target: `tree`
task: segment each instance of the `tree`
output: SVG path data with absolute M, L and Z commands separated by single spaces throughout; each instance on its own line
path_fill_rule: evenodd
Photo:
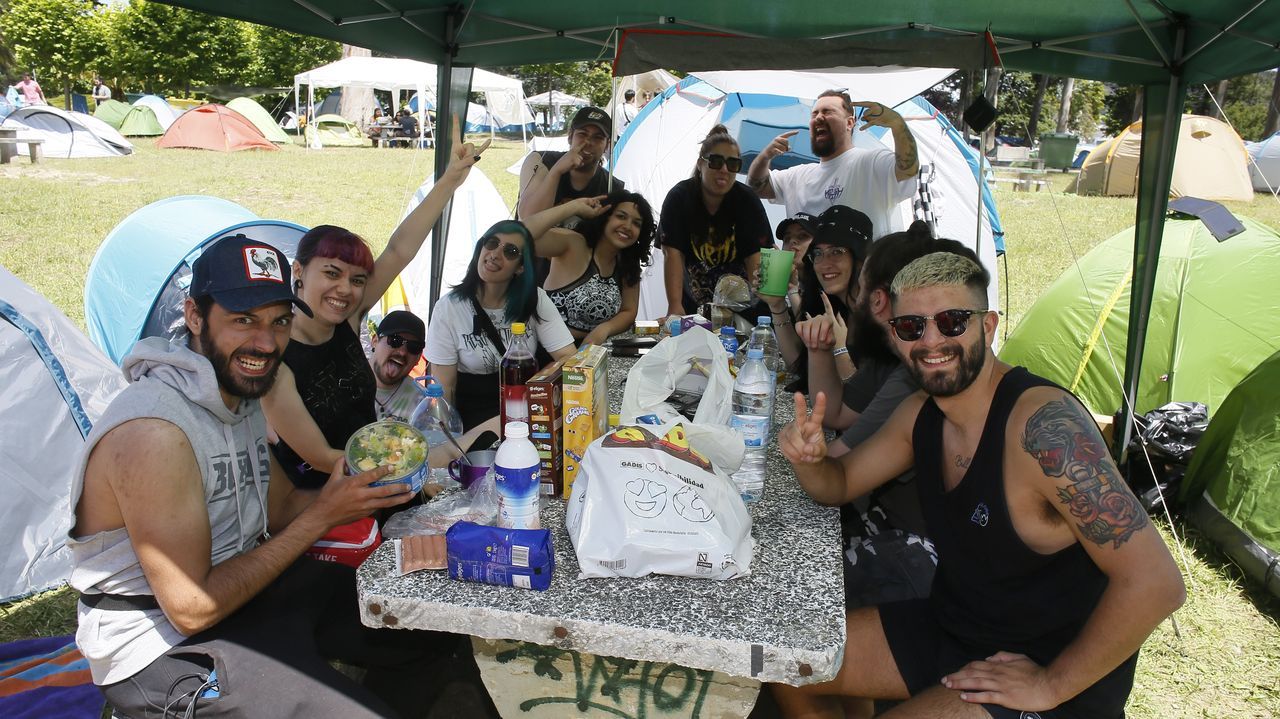
M 46 88 L 63 88 L 69 106 L 71 85 L 85 74 L 85 68 L 94 63 L 101 43 L 90 21 L 96 7 L 92 0 L 8 0 L 8 6 L 0 16 L 0 30 L 12 50 L 17 72 L 31 72 Z
M 1266 115 L 1264 121 L 1264 128 L 1262 134 L 1263 138 L 1269 137 L 1280 130 L 1280 69 L 1272 72 L 1274 76 L 1271 95 L 1267 107 Z
M 1074 78 L 1068 77 L 1063 79 L 1060 104 L 1057 118 L 1056 129 L 1058 133 L 1066 132 L 1069 124 L 1071 103 L 1072 103 L 1074 94 Z
M 341 44 L 335 41 L 303 35 L 265 26 L 250 25 L 252 58 L 242 84 L 248 85 L 281 87 L 291 85 L 295 75 L 318 66 L 338 60 L 341 55 Z
M 237 82 L 245 75 L 250 65 L 250 47 L 246 23 L 143 0 L 134 0 L 127 8 L 122 9 L 118 25 L 117 49 L 129 74 L 141 82 L 148 92 L 180 92 L 189 95 L 192 84 L 213 84 Z

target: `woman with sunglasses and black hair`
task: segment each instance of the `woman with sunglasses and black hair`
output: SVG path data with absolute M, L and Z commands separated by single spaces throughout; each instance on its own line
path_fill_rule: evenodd
M 490 227 L 476 243 L 473 258 L 462 281 L 435 305 L 428 328 L 424 354 L 451 405 L 458 410 L 466 431 L 499 414 L 499 372 L 501 359 L 512 340 L 512 323 L 524 323 L 533 350 L 541 346 L 554 360 L 571 356 L 576 350 L 573 337 L 549 296 L 535 283 L 533 231 L 541 235 L 553 224 L 547 219 L 555 208 L 537 214 L 527 222 L 506 219 Z
M 649 263 L 650 248 L 655 232 L 655 220 L 649 203 L 640 194 L 619 190 L 606 196 L 578 199 L 545 211 L 542 217 L 556 225 L 573 216 L 586 218 L 573 230 L 554 227 L 535 239 L 537 256 L 551 260 L 544 288 L 579 344 L 602 344 L 614 335 L 627 331 L 633 326 L 639 306 L 639 284 L 643 266 Z
M 664 275 L 669 315 L 682 315 L 712 301 L 715 286 L 722 276 L 732 274 L 743 278 L 744 283 L 758 271 L 761 248 L 774 247 L 771 229 L 762 202 L 746 185 L 735 179 L 742 166 L 739 145 L 723 125 L 716 125 L 702 142 L 692 177 L 675 184 L 664 200 L 659 230 L 665 265 Z
M 375 420 L 376 382 L 359 338 L 359 323 L 418 252 L 449 199 L 490 144 L 487 140 L 479 148 L 454 137 L 455 154 L 444 174 L 424 200 L 399 224 L 376 260 L 366 242 L 355 233 L 333 225 L 319 225 L 302 236 L 293 265 L 296 293 L 313 309 L 313 318 L 296 313 L 276 380 L 261 404 L 277 443 L 273 445 L 275 455 L 296 487 L 316 488 L 324 484 L 343 455 L 346 442 L 355 430 Z

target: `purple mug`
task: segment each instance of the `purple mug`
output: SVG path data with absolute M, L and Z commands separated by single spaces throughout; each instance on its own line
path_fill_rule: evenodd
M 465 488 L 470 487 L 472 483 L 484 477 L 488 470 L 493 466 L 496 455 L 496 450 L 489 449 L 487 450 L 476 450 L 466 454 L 466 463 L 462 462 L 460 458 L 452 460 L 448 466 L 449 475 Z

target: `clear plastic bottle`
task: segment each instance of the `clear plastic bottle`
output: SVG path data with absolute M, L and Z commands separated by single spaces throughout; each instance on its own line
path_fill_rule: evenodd
M 451 406 L 444 397 L 443 387 L 437 383 L 427 384 L 424 397 L 411 415 L 410 424 L 422 432 L 428 442 L 428 446 L 433 449 L 449 442 L 441 429 L 442 423 L 456 439 L 461 436 L 463 429 L 462 421 L 459 414 Z M 432 468 L 431 478 L 439 483 L 449 476 L 446 468 Z
M 499 446 L 494 462 L 495 482 L 499 498 L 498 526 L 505 528 L 522 529 L 540 529 L 539 510 L 539 498 L 541 461 L 536 447 L 529 439 L 529 426 L 524 422 L 509 422 L 504 427 L 505 438 Z
M 500 370 L 500 400 L 501 422 L 504 429 L 511 422 L 523 422 L 527 425 L 530 420 L 527 381 L 537 372 L 538 367 L 524 323 L 511 323 L 512 339 L 501 361 Z
M 786 367 L 781 355 L 777 338 L 769 315 L 760 315 L 757 320 L 757 324 L 753 329 L 747 343 L 748 350 L 752 347 L 762 348 L 764 361 L 767 368 L 774 373 L 775 380 L 780 383 L 784 382 Z
M 739 371 L 733 389 L 731 426 L 743 433 L 746 447 L 741 467 L 732 476 L 744 501 L 748 503 L 759 500 L 764 493 L 765 459 L 771 436 L 775 383 L 775 375 L 765 367 L 763 349 L 748 345 L 747 360 Z

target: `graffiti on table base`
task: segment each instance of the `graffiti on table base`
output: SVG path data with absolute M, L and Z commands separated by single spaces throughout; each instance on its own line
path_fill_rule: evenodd
M 576 651 L 520 642 L 496 653 L 497 662 L 505 664 L 519 658 L 532 659 L 535 674 L 555 682 L 565 681 L 565 673 L 558 665 L 571 664 L 573 672 L 571 695 L 542 696 L 521 701 L 519 708 L 527 713 L 542 705 L 571 704 L 581 713 L 595 710 L 626 719 L 644 719 L 674 715 L 699 719 L 714 672 L 693 669 L 674 664 L 632 660 L 581 654 Z

